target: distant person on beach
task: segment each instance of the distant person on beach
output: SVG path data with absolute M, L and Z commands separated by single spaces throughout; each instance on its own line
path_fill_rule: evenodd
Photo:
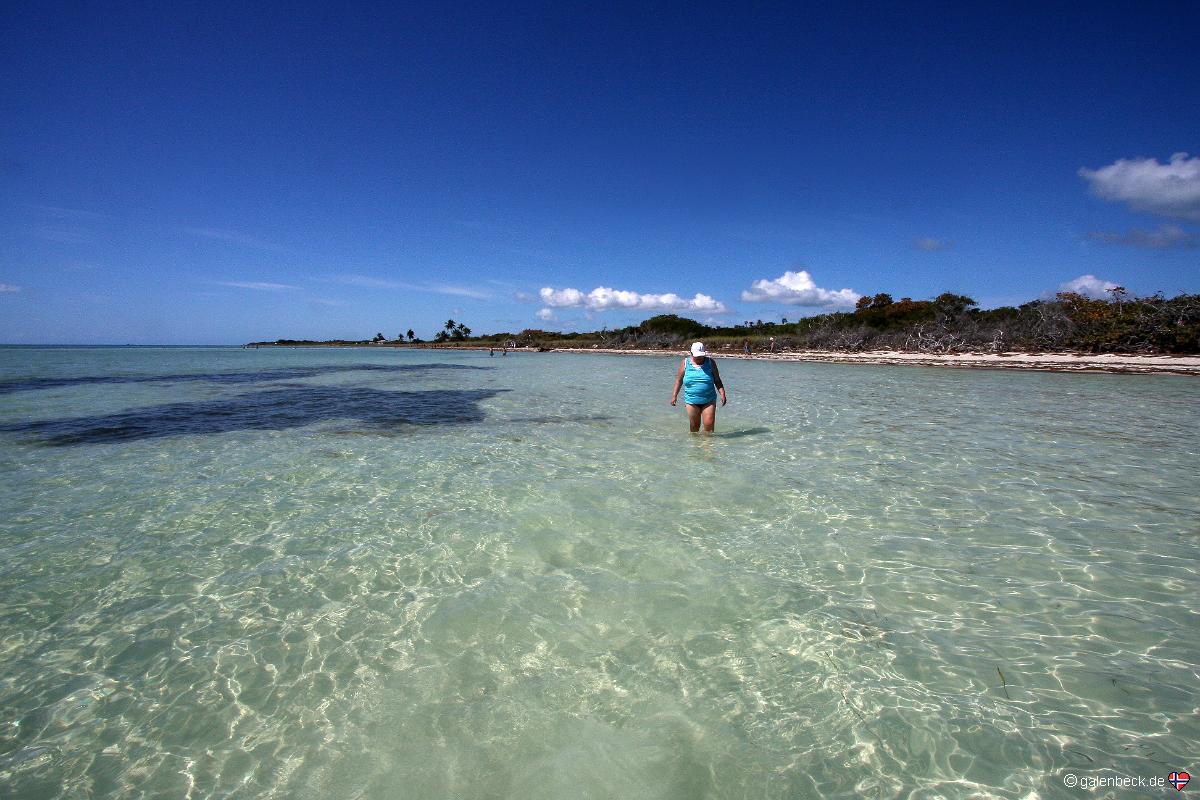
M 770 353 L 775 353 L 775 338 L 771 336 L 769 346 Z
M 697 342 L 691 346 L 691 354 L 683 359 L 678 371 L 671 399 L 671 405 L 676 406 L 680 389 L 683 389 L 691 433 L 698 432 L 703 421 L 704 432 L 714 432 L 715 423 L 716 401 L 719 393 L 720 403 L 723 407 L 727 401 L 725 390 L 715 361 L 709 357 L 703 343 Z
M 751 355 L 751 347 L 749 338 L 744 338 L 743 349 L 745 355 Z

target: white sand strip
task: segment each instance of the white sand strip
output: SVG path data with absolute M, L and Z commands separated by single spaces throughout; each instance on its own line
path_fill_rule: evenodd
M 855 353 L 828 351 L 800 351 L 773 353 L 755 353 L 749 356 L 740 353 L 713 351 L 713 358 L 736 359 L 922 366 L 998 369 L 1020 369 L 1044 371 L 1200 375 L 1200 356 L 1052 353 L 982 353 L 934 354 L 892 351 L 874 351 Z M 591 348 L 563 348 L 554 352 L 683 357 L 684 353 L 667 350 L 638 350 Z

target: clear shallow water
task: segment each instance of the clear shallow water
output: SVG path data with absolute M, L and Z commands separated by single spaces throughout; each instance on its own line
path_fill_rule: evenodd
M 1158 776 L 1193 766 L 1200 729 L 1196 700 L 1200 655 L 1199 384 L 1189 378 L 966 371 L 722 361 L 732 404 L 718 412 L 717 437 L 689 436 L 683 411 L 667 405 L 676 360 L 632 357 L 341 350 L 0 348 L 0 797 L 564 798 L 1071 797 L 1064 774 Z

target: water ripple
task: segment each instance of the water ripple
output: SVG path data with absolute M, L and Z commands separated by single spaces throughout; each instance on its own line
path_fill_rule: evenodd
M 384 374 L 328 374 L 328 386 L 287 386 L 212 398 L 203 382 L 180 384 L 174 402 L 110 413 L 71 415 L 82 399 L 48 394 L 37 423 L 8 423 L 0 460 L 0 794 L 6 797 L 561 798 L 1069 797 L 1065 773 L 1161 776 L 1186 767 L 1200 735 L 1194 697 L 1200 662 L 1195 458 L 1200 446 L 1192 384 L 1171 379 L 973 373 L 739 362 L 721 365 L 732 403 L 718 412 L 718 437 L 690 436 L 681 412 L 666 405 L 674 365 L 649 359 L 511 357 L 495 370 Z M 569 389 L 584 370 L 621 385 L 621 402 Z M 246 353 L 267 373 L 275 359 L 334 361 L 344 354 Z M 228 355 L 193 353 L 197 373 Z M 14 392 L 5 419 L 26 407 Z

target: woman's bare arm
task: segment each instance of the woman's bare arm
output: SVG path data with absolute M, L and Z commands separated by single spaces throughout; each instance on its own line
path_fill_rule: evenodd
M 677 373 L 674 387 L 670 403 L 674 407 L 677 403 L 677 398 L 681 388 L 686 364 L 686 360 L 681 361 L 679 369 Z
M 721 398 L 721 405 L 724 406 L 727 401 L 726 395 L 723 383 L 720 377 L 718 368 L 715 360 L 712 360 L 712 365 L 714 384 Z

